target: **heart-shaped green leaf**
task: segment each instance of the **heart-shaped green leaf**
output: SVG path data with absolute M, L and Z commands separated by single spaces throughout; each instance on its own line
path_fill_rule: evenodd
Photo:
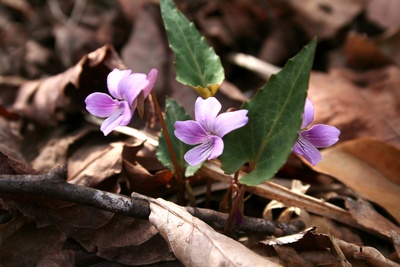
M 289 60 L 282 70 L 271 78 L 255 95 L 249 102 L 243 104 L 242 109 L 248 109 L 248 113 L 249 121 L 247 125 L 227 135 L 224 141 L 225 146 L 224 151 L 220 158 L 223 170 L 228 173 L 233 173 L 239 169 L 244 163 L 249 163 L 251 172 L 242 178 L 240 182 L 244 184 L 251 185 L 259 184 L 271 179 L 286 161 L 292 150 L 293 146 L 297 139 L 302 120 L 302 115 L 306 98 L 310 74 L 316 46 L 316 38 L 306 46 L 293 58 Z
M 167 34 L 170 47 L 175 52 L 175 60 L 174 64 L 176 71 L 177 79 L 180 83 L 191 86 L 198 94 L 205 98 L 212 96 L 216 93 L 220 85 L 224 79 L 224 71 L 219 56 L 215 53 L 214 49 L 209 46 L 204 38 L 199 33 L 192 22 L 189 21 L 177 8 L 172 0 L 161 0 L 160 4 L 162 16 Z

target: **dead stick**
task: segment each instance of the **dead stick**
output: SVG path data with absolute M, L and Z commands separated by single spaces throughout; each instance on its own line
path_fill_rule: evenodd
M 33 175 L 0 175 L 0 193 L 6 194 L 41 195 L 56 199 L 89 206 L 103 210 L 135 218 L 147 220 L 150 214 L 149 197 L 135 193 L 130 197 L 124 195 L 112 193 L 92 188 L 67 183 L 65 180 L 67 174 L 66 170 L 66 166 L 56 168 L 49 173 Z M 257 218 L 245 217 L 242 226 L 234 228 L 237 230 L 278 236 L 296 233 L 302 230 L 305 227 L 303 222 L 296 222 L 292 224 L 288 224 L 276 223 Z M 228 219 L 228 214 L 206 209 L 186 207 L 186 210 L 192 215 L 202 220 L 208 224 L 216 228 L 223 229 Z

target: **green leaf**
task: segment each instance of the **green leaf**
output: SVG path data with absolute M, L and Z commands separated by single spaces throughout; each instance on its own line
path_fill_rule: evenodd
M 270 79 L 255 95 L 249 102 L 243 104 L 242 109 L 248 109 L 248 113 L 249 121 L 247 125 L 227 135 L 224 139 L 225 148 L 223 153 L 220 157 L 222 164 L 222 169 L 228 173 L 233 173 L 239 169 L 243 164 L 248 163 L 252 171 L 248 174 L 241 178 L 240 182 L 244 184 L 251 185 L 259 184 L 271 179 L 286 161 L 292 150 L 293 146 L 297 139 L 299 129 L 300 129 L 311 69 L 314 57 L 316 45 L 315 37 L 311 42 L 300 51 L 298 55 L 288 61 L 284 67 L 277 75 L 273 75 Z
M 194 174 L 202 165 L 190 166 L 186 163 L 184 159 L 184 154 L 192 147 L 185 144 L 175 137 L 174 132 L 175 129 L 174 124 L 177 121 L 181 121 L 190 120 L 191 118 L 179 104 L 174 100 L 170 98 L 167 98 L 165 111 L 166 113 L 165 117 L 165 121 L 170 137 L 175 154 L 177 159 L 178 165 L 182 168 L 186 168 L 185 176 L 190 176 Z M 156 155 L 159 161 L 166 167 L 172 171 L 174 171 L 172 160 L 169 152 L 164 133 L 162 131 L 160 137 Z
M 215 52 L 213 48 L 209 47 L 204 38 L 199 33 L 192 22 L 189 21 L 177 8 L 172 0 L 160 0 L 161 11 L 170 46 L 175 54 L 175 61 L 174 63 L 177 75 L 177 79 L 180 83 L 191 86 L 199 94 L 205 98 L 212 96 L 216 93 L 220 85 L 224 79 L 224 71 L 219 57 Z

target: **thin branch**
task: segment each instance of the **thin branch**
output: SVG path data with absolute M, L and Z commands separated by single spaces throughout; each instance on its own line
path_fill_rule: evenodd
M 49 173 L 33 175 L 0 175 L 0 193 L 8 194 L 41 195 L 56 199 L 89 206 L 103 210 L 123 215 L 140 219 L 148 219 L 150 212 L 149 202 L 151 198 L 134 192 L 131 197 L 82 186 L 67 183 L 65 180 L 67 174 L 65 166 L 56 168 Z M 300 222 L 289 224 L 276 223 L 257 218 L 248 217 L 244 216 L 244 224 L 233 229 L 240 231 L 252 232 L 278 236 L 287 235 L 299 232 L 305 227 L 304 223 Z M 222 229 L 225 225 L 229 215 L 208 209 L 186 207 L 186 210 L 192 215 L 202 220 L 215 228 Z

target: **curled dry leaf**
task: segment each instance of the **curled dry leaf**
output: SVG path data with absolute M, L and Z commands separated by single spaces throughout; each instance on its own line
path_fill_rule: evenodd
M 77 184 L 85 186 L 98 188 L 101 183 L 115 175 L 121 173 L 122 169 L 122 160 L 121 155 L 124 144 L 123 142 L 118 142 L 107 144 L 100 142 L 91 142 L 89 141 L 75 151 L 73 155 L 68 160 L 68 177 L 67 181 L 70 183 Z M 113 183 L 108 185 L 107 191 L 115 192 L 119 192 L 119 186 L 116 180 Z
M 123 172 L 126 177 L 127 186 L 129 191 L 144 194 L 153 197 L 164 197 L 174 191 L 175 182 L 173 178 L 173 173 L 169 170 L 162 170 L 162 167 L 155 157 L 154 149 L 147 142 L 143 142 L 130 145 L 129 144 L 125 144 L 122 152 Z M 158 171 L 154 174 L 150 173 L 153 171 Z
M 41 148 L 39 153 L 31 162 L 32 167 L 42 172 L 48 172 L 56 166 L 59 166 L 67 162 L 68 156 L 68 149 L 76 142 L 81 139 L 88 134 L 89 130 L 88 128 L 83 128 L 76 131 L 59 136 L 61 131 L 54 131 L 50 133 L 51 137 Z
M 400 211 L 398 202 L 400 193 L 400 151 L 394 147 L 380 141 L 369 139 L 356 139 L 358 140 L 348 141 L 322 151 L 323 156 L 320 163 L 313 167 L 316 171 L 330 175 L 334 177 L 354 190 L 363 197 L 374 202 L 384 208 L 395 218 L 397 222 L 400 222 Z
M 12 157 L 7 154 L 0 151 L 0 174 L 38 174 L 39 172 L 31 167 L 25 163 Z
M 276 200 L 271 200 L 268 204 L 264 209 L 263 214 L 263 218 L 267 220 L 273 220 L 273 210 L 276 209 L 285 208 L 283 212 L 280 215 L 278 220 L 281 222 L 285 222 L 287 223 L 289 222 L 291 218 L 293 213 L 300 216 L 303 220 L 308 221 L 306 218 L 310 216 L 303 210 L 299 208 L 295 207 L 288 207 L 284 204 Z M 308 184 L 304 185 L 298 180 L 292 180 L 291 187 L 291 191 L 301 194 L 305 194 L 308 189 L 311 186 Z
M 388 259 L 377 250 L 372 247 L 355 245 L 333 237 L 330 238 L 329 235 L 316 233 L 316 227 L 309 228 L 302 232 L 294 235 L 270 240 L 261 241 L 258 250 L 261 253 L 270 255 L 279 254 L 277 250 L 277 246 L 290 247 L 294 253 L 297 252 L 297 263 L 301 262 L 312 263 L 312 265 L 294 265 L 298 266 L 349 266 L 340 264 L 343 259 L 343 255 L 346 261 L 348 261 L 354 266 L 365 266 L 366 262 L 370 266 L 378 267 L 385 266 L 399 266 L 395 263 Z M 334 246 L 344 254 L 339 258 L 338 253 L 334 252 Z
M 106 86 L 106 77 L 110 70 L 117 67 L 121 68 L 125 68 L 121 60 L 111 45 L 106 45 L 84 56 L 76 65 L 57 75 L 40 80 L 28 81 L 22 84 L 18 92 L 13 108 L 15 110 L 24 117 L 32 120 L 41 125 L 50 126 L 54 126 L 59 121 L 63 120 L 67 112 L 75 112 L 84 108 L 84 99 L 91 91 L 107 91 Z
M 151 213 L 149 217 L 150 222 L 152 222 L 159 232 L 169 244 L 177 258 L 186 266 L 282 266 L 273 262 L 257 254 L 238 242 L 233 240 L 228 237 L 218 233 L 212 228 L 200 220 L 194 217 L 182 208 L 173 203 L 160 199 L 150 202 Z

